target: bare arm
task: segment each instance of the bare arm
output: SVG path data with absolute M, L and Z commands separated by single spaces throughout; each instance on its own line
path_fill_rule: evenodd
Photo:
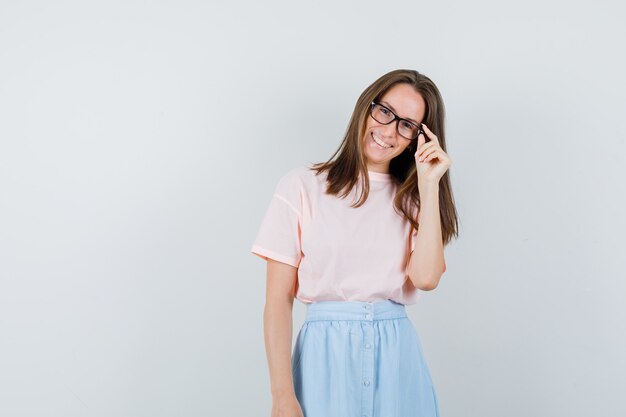
M 436 288 L 445 269 L 445 264 L 439 210 L 439 196 L 437 183 L 420 182 L 420 194 L 421 198 L 420 217 L 421 220 L 415 242 L 415 248 L 411 255 L 408 267 L 408 274 L 415 287 L 427 291 Z
M 291 363 L 292 335 L 293 318 L 292 313 L 297 281 L 297 268 L 287 264 L 276 261 L 268 258 L 267 267 L 266 302 L 264 312 L 264 329 L 266 353 L 269 369 L 273 404 L 272 416 L 301 416 L 302 412 L 296 398 L 293 384 Z

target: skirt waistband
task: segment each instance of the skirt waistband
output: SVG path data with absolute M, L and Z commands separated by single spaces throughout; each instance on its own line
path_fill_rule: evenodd
M 307 304 L 306 317 L 304 322 L 324 320 L 349 320 L 372 321 L 378 320 L 402 318 L 407 316 L 405 305 L 391 300 L 370 302 L 348 301 L 320 301 Z

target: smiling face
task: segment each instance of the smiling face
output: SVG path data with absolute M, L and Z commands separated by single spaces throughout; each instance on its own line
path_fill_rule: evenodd
M 369 171 L 384 173 L 389 173 L 389 164 L 392 159 L 402 153 L 412 141 L 399 135 L 396 129 L 397 119 L 386 125 L 382 124 L 373 119 L 368 112 L 365 134 L 362 140 L 364 157 Z M 426 104 L 422 96 L 411 86 L 405 83 L 401 83 L 393 86 L 377 101 L 390 109 L 399 117 L 407 119 L 419 126 L 425 114 Z M 391 147 L 385 148 L 376 143 L 374 136 Z

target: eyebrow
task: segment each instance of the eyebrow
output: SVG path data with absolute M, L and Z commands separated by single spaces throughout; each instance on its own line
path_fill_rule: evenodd
M 397 113 L 395 109 L 387 102 L 385 101 L 381 101 L 381 103 L 385 104 L 387 106 L 392 110 Z M 412 119 L 408 118 L 403 118 L 410 121 L 419 126 L 420 123 L 419 123 Z

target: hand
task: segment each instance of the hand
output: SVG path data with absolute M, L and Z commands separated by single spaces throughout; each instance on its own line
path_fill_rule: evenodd
M 303 412 L 299 403 L 295 396 L 288 396 L 273 400 L 272 404 L 271 417 L 303 417 Z
M 448 155 L 442 149 L 437 138 L 423 122 L 422 125 L 423 128 L 430 140 L 428 144 L 423 133 L 418 136 L 417 148 L 414 155 L 417 167 L 418 180 L 423 181 L 437 183 L 451 165 L 451 161 Z

